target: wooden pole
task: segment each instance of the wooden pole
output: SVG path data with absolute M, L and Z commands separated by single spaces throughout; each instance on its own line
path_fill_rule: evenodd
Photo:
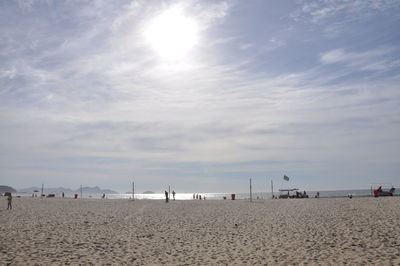
M 132 182 L 132 200 L 134 200 L 134 182 Z
M 252 181 L 250 177 L 250 202 L 252 202 Z
M 83 197 L 82 184 L 80 190 L 81 194 L 80 192 L 81 196 L 81 200 Z
M 273 181 L 271 178 L 271 186 L 272 198 L 274 198 L 273 189 Z
M 41 194 L 41 198 L 43 198 L 44 184 L 42 184 Z

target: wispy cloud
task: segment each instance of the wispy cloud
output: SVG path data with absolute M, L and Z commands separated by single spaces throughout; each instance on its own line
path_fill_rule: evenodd
M 296 21 L 310 22 L 316 25 L 322 26 L 325 37 L 332 38 L 336 38 L 344 34 L 352 34 L 357 33 L 358 28 L 362 28 L 369 20 L 388 12 L 392 14 L 385 14 L 394 22 L 399 20 L 398 12 L 400 4 L 397 0 L 374 0 L 356 1 L 334 0 L 332 1 L 303 1 L 298 9 L 291 14 L 292 19 Z M 349 25 L 353 25 L 350 28 Z
M 337 16 L 354 17 L 363 17 L 370 16 L 372 12 L 378 12 L 400 6 L 397 0 L 369 0 L 357 1 L 335 0 L 332 1 L 307 1 L 303 4 L 302 9 L 303 14 L 311 18 L 312 21 L 316 23 L 320 22 L 323 20 L 331 18 Z
M 397 51 L 397 49 L 388 47 L 384 48 L 376 49 L 363 52 L 348 52 L 343 49 L 336 49 L 320 54 L 320 61 L 324 64 L 340 64 L 345 65 L 359 71 L 388 71 L 398 67 L 399 65 L 399 60 L 395 57 L 386 56 L 394 52 L 395 54 Z
M 245 44 L 241 44 L 239 47 L 239 49 L 243 50 L 247 50 L 251 48 L 252 46 L 253 48 L 253 44 L 249 43 L 243 43 Z

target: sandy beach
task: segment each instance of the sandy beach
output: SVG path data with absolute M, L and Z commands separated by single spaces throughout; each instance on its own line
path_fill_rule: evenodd
M 315 199 L 269 200 L 250 202 L 244 200 L 228 201 L 211 200 L 201 201 L 172 201 L 167 204 L 162 201 L 140 200 L 133 201 L 127 200 L 61 199 L 13 198 L 13 211 L 5 211 L 7 203 L 5 198 L 1 198 L 0 225 L 0 265 L 7 265 L 171 265 L 286 265 L 297 264 L 400 265 L 400 196 L 391 198 Z

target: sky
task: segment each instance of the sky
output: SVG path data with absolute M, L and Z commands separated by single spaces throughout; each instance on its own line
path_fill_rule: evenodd
M 308 190 L 323 190 L 369 188 L 371 184 L 391 184 L 400 187 L 400 30 L 400 1 L 391 0 L 251 1 L 185 1 L 31 0 L 10 1 L 0 0 L 0 183 L 18 188 L 34 186 L 61 187 L 98 186 L 122 192 L 129 191 L 134 180 L 138 191 L 164 191 L 169 185 L 178 192 L 243 192 L 248 190 L 248 181 L 252 178 L 254 191 L 268 191 L 270 180 L 274 181 L 276 189 L 290 186 Z M 283 181 L 284 174 L 290 177 L 290 182 Z

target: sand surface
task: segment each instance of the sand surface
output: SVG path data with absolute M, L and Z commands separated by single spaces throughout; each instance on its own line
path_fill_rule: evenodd
M 385 265 L 400 265 L 400 197 L 382 198 L 265 200 L 251 203 L 243 200 L 229 201 L 171 201 L 168 205 L 162 201 L 138 200 L 133 202 L 128 200 L 50 199 L 13 198 L 13 211 L 6 211 L 7 200 L 3 197 L 0 202 L 0 265 L 148 265 L 262 265 L 321 264 L 339 265 L 343 264 L 356 265 L 366 264 Z

